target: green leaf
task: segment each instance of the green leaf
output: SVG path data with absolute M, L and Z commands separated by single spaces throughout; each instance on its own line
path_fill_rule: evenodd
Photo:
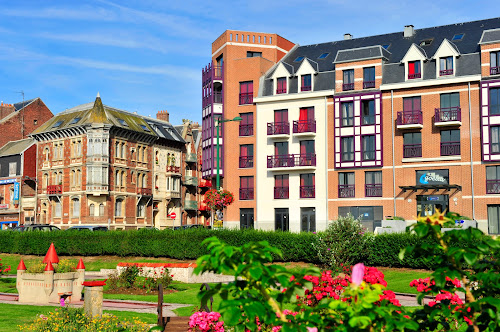
M 477 258 L 476 254 L 469 252 L 468 252 L 464 254 L 464 258 L 467 263 L 467 264 L 471 265 L 471 266 L 475 264 L 477 260 Z
M 262 270 L 258 267 L 254 267 L 250 269 L 249 272 L 252 278 L 256 279 L 254 280 L 259 280 L 262 275 Z
M 237 324 L 242 316 L 242 314 L 238 306 L 229 306 L 223 313 L 223 319 L 225 323 L 231 326 L 237 325 Z

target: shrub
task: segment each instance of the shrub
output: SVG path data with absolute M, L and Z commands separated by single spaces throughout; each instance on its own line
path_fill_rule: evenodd
M 325 232 L 320 234 L 314 244 L 319 259 L 326 267 L 335 271 L 341 271 L 343 265 L 352 265 L 365 259 L 368 237 L 365 233 L 365 231 L 360 222 L 350 214 L 344 217 L 340 216 L 337 220 L 330 223 Z
M 2 259 L 0 257 L 0 276 L 5 273 L 10 271 L 11 269 L 11 267 L 9 266 L 6 268 L 4 268 L 2 263 L 1 262 Z
M 132 266 L 127 266 L 121 273 L 119 277 L 123 287 L 130 288 L 132 288 L 135 284 L 140 272 L 142 272 L 140 268 L 134 265 L 130 265 Z
M 57 263 L 52 264 L 54 268 L 54 272 L 57 273 L 61 273 L 72 272 L 76 271 L 76 263 L 68 259 L 62 259 Z M 38 261 L 29 264 L 28 263 L 26 272 L 29 273 L 43 273 L 45 269 L 47 264 L 42 261 Z

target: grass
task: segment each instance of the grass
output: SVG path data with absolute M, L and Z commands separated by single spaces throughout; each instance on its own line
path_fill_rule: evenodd
M 0 292 L 5 293 L 13 293 L 17 294 L 16 281 L 16 279 L 14 278 L 1 278 L 0 281 Z
M 421 270 L 402 269 L 390 268 L 378 268 L 385 274 L 385 279 L 388 283 L 387 288 L 395 292 L 416 294 L 418 293 L 416 289 L 409 286 L 410 282 L 415 279 L 429 277 L 433 271 Z
M 45 314 L 56 309 L 58 307 L 50 306 L 39 306 L 21 305 L 0 303 L 0 310 L 2 317 L 0 320 L 0 332 L 10 332 L 18 330 L 16 326 L 30 323 L 40 314 Z M 157 317 L 155 314 L 120 311 L 109 311 L 105 310 L 104 313 L 110 313 L 123 320 L 132 320 L 132 318 L 136 318 L 147 323 L 152 324 L 156 323 Z

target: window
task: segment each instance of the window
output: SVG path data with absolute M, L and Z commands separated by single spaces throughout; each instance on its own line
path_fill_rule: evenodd
M 363 69 L 363 87 L 364 89 L 373 88 L 375 87 L 375 67 L 366 67 L 364 68 Z
M 93 216 L 91 217 L 95 216 L 95 203 L 94 205 L 93 203 L 89 205 L 89 216 Z
M 140 201 L 137 205 L 137 217 L 143 218 L 144 216 L 145 218 L 145 213 L 146 207 L 144 202 Z
M 422 40 L 419 44 L 419 46 L 430 46 L 433 40 L 434 39 L 424 39 L 426 40 Z
M 365 162 L 366 161 L 375 160 L 375 150 L 376 152 L 375 143 L 375 135 L 366 135 L 362 136 L 362 150 L 363 148 L 362 157 Z
M 460 130 L 456 129 L 454 130 L 443 130 L 440 132 L 441 136 L 441 156 L 460 155 Z
M 488 233 L 491 234 L 499 234 L 500 232 L 500 205 L 488 205 L 487 213 L 488 215 Z
M 253 134 L 253 113 L 240 113 L 240 118 L 241 116 L 242 120 L 239 125 L 239 136 L 252 136 Z
M 301 208 L 301 231 L 304 232 L 315 232 L 316 230 L 315 208 L 309 207 L 304 207 L 306 208 Z
M 298 56 L 294 61 L 294 62 L 298 62 L 302 61 L 305 57 L 303 56 Z
M 354 161 L 354 138 L 355 137 L 352 136 L 348 137 L 342 137 L 341 140 L 341 161 L 344 162 L 350 161 Z
M 15 176 L 17 173 L 17 162 L 10 162 L 9 165 L 9 176 Z
M 453 75 L 453 57 L 451 56 L 448 57 L 440 58 L 440 76 Z
M 285 231 L 289 231 L 289 209 L 287 208 L 275 208 L 275 230 Z
M 240 105 L 251 104 L 253 103 L 253 81 L 249 81 L 245 82 L 240 82 L 240 98 L 239 103 Z
M 354 122 L 354 111 L 353 102 L 343 102 L 342 104 L 341 102 L 342 114 L 341 113 L 342 120 L 342 127 L 352 127 Z
M 306 74 L 308 75 L 302 75 L 301 78 L 301 91 L 311 91 L 312 89 L 312 85 L 311 74 Z
M 464 33 L 459 33 L 461 34 L 455 34 L 452 39 L 452 41 L 461 41 L 463 39 L 464 35 Z
M 354 184 L 355 179 L 354 172 L 341 172 L 340 174 L 339 172 L 339 177 L 338 194 L 339 198 L 343 198 L 354 197 L 355 195 L 355 182 Z
M 403 112 L 401 122 L 397 124 L 422 124 L 421 100 L 421 97 L 408 97 L 403 99 Z M 399 119 L 399 114 L 398 117 Z
M 490 100 L 489 101 L 489 111 L 490 115 L 500 115 L 500 88 L 491 88 L 493 89 L 489 89 Z
M 382 172 L 380 171 L 369 171 L 365 172 L 365 196 L 368 197 L 381 197 L 382 195 Z
M 79 198 L 73 198 L 72 201 L 72 217 L 79 217 L 80 215 L 80 202 Z
M 300 177 L 300 198 L 315 198 L 315 174 L 311 173 L 309 174 L 301 174 Z
M 120 118 L 117 118 L 117 121 L 123 126 L 128 127 L 128 125 L 126 121 Z
M 61 202 L 59 201 L 54 201 L 54 217 L 59 218 L 60 218 L 62 213 L 60 212 L 62 211 Z
M 241 177 L 240 178 L 240 182 L 239 199 L 242 200 L 253 200 L 254 198 L 254 177 L 252 176 L 243 176 Z
M 440 97 L 440 106 L 441 110 L 449 110 L 456 109 L 460 107 L 460 102 L 459 93 L 457 92 L 455 93 L 449 93 L 441 94 Z
M 412 61 L 408 62 L 408 79 L 422 78 L 421 77 L 421 64 L 420 60 L 416 60 L 418 61 Z
M 275 145 L 275 155 L 279 156 L 288 155 L 288 142 L 277 142 L 273 145 Z
M 490 75 L 493 75 L 500 74 L 500 51 L 495 51 L 497 52 L 491 52 L 490 55 Z
M 391 45 L 392 44 L 385 44 L 381 46 L 383 47 L 383 48 L 387 50 L 388 50 Z
M 415 132 L 413 133 L 404 133 L 403 138 L 403 157 L 405 158 L 422 157 L 421 132 Z
M 52 127 L 53 128 L 57 128 L 61 126 L 63 122 L 63 121 L 60 120 L 56 122 Z
M 274 199 L 288 199 L 289 197 L 289 177 L 288 173 L 283 175 L 275 175 L 274 177 L 275 181 L 274 192 Z
M 317 58 L 320 59 L 324 59 L 331 53 L 323 53 Z
M 287 78 L 285 77 L 279 77 L 281 78 L 277 78 L 277 87 L 276 94 L 282 94 L 287 92 Z
M 253 229 L 254 227 L 254 209 L 252 208 L 241 208 L 240 211 L 240 229 Z
M 241 168 L 252 168 L 253 166 L 253 144 L 247 144 L 243 145 L 240 145 L 240 149 L 239 166 Z
M 294 125 L 293 132 L 297 133 L 316 132 L 316 123 L 315 118 L 314 107 L 302 107 L 304 108 L 300 108 L 299 116 L 299 120 L 298 121 L 294 121 Z
M 354 69 L 350 69 L 348 70 L 344 70 L 343 73 L 343 91 L 354 90 Z
M 283 134 L 288 135 L 290 132 L 289 128 L 288 115 L 288 110 L 284 109 L 285 110 L 275 110 L 274 113 L 274 123 L 268 125 L 268 135 L 276 135 Z
M 256 57 L 262 57 L 262 52 L 247 51 L 247 58 Z
M 365 125 L 370 125 L 375 124 L 375 101 L 373 100 L 362 100 L 362 124 Z
M 123 205 L 123 198 L 117 198 L 115 202 L 115 216 L 118 217 L 122 217 Z
M 489 194 L 500 194 L 500 166 L 487 166 L 486 169 L 486 193 Z
M 73 118 L 69 124 L 74 124 L 78 123 L 81 119 L 81 117 L 75 117 L 77 118 Z
M 493 126 L 491 127 L 490 128 L 490 141 L 491 141 L 490 145 L 490 149 L 492 154 L 500 154 L 500 126 Z

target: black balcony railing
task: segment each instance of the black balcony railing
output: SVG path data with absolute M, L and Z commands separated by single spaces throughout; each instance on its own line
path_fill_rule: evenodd
M 315 198 L 315 186 L 300 186 L 300 198 Z
M 460 155 L 460 142 L 441 142 L 440 153 L 441 151 L 441 156 L 445 156 Z
M 253 166 L 253 156 L 240 156 L 239 159 L 239 168 L 252 168 Z
M 490 75 L 495 75 L 500 74 L 500 66 L 498 67 L 490 67 Z
M 240 93 L 239 99 L 239 103 L 240 105 L 251 104 L 253 103 L 253 93 Z
M 290 131 L 290 127 L 289 122 L 270 122 L 268 123 L 267 124 L 267 135 L 289 135 Z
M 342 90 L 345 91 L 354 90 L 354 83 L 344 83 L 342 86 Z
M 310 85 L 304 85 L 306 86 L 301 86 L 301 91 L 310 91 L 312 90 L 312 86 Z
M 454 75 L 453 74 L 453 69 L 447 69 L 443 70 L 440 70 L 440 76 Z
M 382 184 L 365 184 L 365 197 L 381 197 L 382 195 Z
M 415 110 L 411 111 L 406 111 L 398 112 L 397 115 L 397 125 L 419 124 L 423 124 L 423 122 L 422 111 L 418 110 Z
M 447 108 L 435 108 L 435 122 L 442 122 L 457 121 L 461 121 L 461 108 L 459 107 L 451 107 Z
M 412 74 L 408 74 L 408 79 L 412 79 L 421 78 L 421 73 L 416 73 Z
M 289 197 L 289 187 L 287 186 L 285 187 L 274 187 L 274 199 L 288 199 Z
M 306 166 L 316 166 L 316 153 L 308 153 L 306 154 L 293 154 L 281 155 L 267 156 L 267 168 L 289 167 Z
M 500 194 L 500 179 L 496 179 L 498 180 L 486 180 L 486 193 L 489 194 Z
M 339 185 L 338 188 L 338 197 L 341 198 L 347 198 L 354 197 L 355 195 L 355 185 Z
M 405 158 L 409 158 L 422 157 L 422 145 L 420 144 L 404 144 L 403 147 L 403 157 Z
M 375 81 L 364 81 L 363 84 L 363 89 L 375 88 Z
M 252 136 L 253 134 L 253 124 L 240 124 L 239 127 L 239 136 Z
M 253 200 L 254 198 L 254 188 L 240 188 L 239 191 L 239 199 L 242 200 Z
M 293 121 L 293 133 L 305 133 L 309 132 L 314 133 L 316 132 L 316 121 L 314 120 L 300 120 L 298 121 Z

